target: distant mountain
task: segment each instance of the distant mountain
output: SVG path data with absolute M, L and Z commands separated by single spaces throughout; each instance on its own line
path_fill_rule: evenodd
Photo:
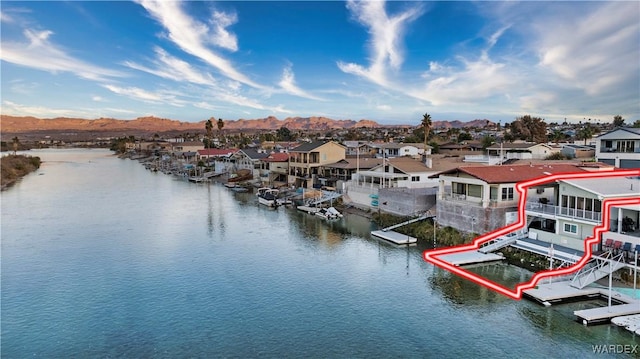
M 0 128 L 7 133 L 18 133 L 42 131 L 136 131 L 158 132 L 179 131 L 205 131 L 205 121 L 193 123 L 153 117 L 143 117 L 132 120 L 121 120 L 110 118 L 88 119 L 66 118 L 41 119 L 33 117 L 20 117 L 0 115 Z M 378 123 L 368 120 L 355 121 L 351 120 L 335 120 L 324 117 L 292 117 L 281 120 L 271 116 L 263 119 L 224 120 L 224 129 L 229 130 L 257 130 L 261 129 L 268 130 L 276 130 L 283 126 L 293 130 L 318 130 L 341 129 L 368 127 L 381 127 Z M 216 122 L 213 129 L 217 129 Z
M 131 131 L 160 133 L 174 131 L 205 131 L 205 121 L 195 122 L 183 122 L 175 120 L 152 117 L 142 117 L 131 120 L 122 120 L 110 118 L 87 119 L 71 118 L 63 118 L 43 119 L 32 117 L 20 117 L 5 115 L 0 115 L 0 129 L 5 133 L 21 133 L 47 131 L 66 131 L 121 132 Z M 336 120 L 324 117 L 290 117 L 280 120 L 272 116 L 264 118 L 254 119 L 224 120 L 224 130 L 276 130 L 282 127 L 286 127 L 291 130 L 329 130 L 333 129 L 368 128 L 386 127 L 374 121 L 363 119 L 359 121 L 347 120 Z M 456 121 L 433 121 L 433 129 L 441 129 L 471 127 L 483 127 L 496 124 L 490 121 L 477 119 L 469 122 Z M 421 125 L 417 124 L 413 126 L 408 125 L 388 126 L 389 127 L 417 127 Z M 218 125 L 214 122 L 214 132 Z

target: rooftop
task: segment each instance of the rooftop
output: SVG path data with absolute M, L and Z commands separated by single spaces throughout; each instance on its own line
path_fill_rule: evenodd
M 599 178 L 577 179 L 563 180 L 561 181 L 593 193 L 606 198 L 631 197 L 640 197 L 640 177 L 611 177 L 605 179 Z
M 441 175 L 451 175 L 458 176 L 461 172 L 484 181 L 489 184 L 504 183 L 515 183 L 541 177 L 547 176 L 551 174 L 583 172 L 585 170 L 574 164 L 561 164 L 555 163 L 553 164 L 540 164 L 518 165 L 486 166 L 468 166 L 458 167 L 447 171 L 441 172 L 430 177 L 438 177 Z

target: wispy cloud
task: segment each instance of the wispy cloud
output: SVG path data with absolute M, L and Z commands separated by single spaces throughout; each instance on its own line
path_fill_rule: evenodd
M 283 73 L 281 79 L 279 83 L 280 87 L 288 93 L 297 96 L 314 100 L 324 100 L 307 92 L 298 87 L 295 82 L 295 76 L 292 70 L 292 65 L 290 64 L 283 69 Z
M 355 1 L 351 0 L 347 2 L 347 7 L 358 22 L 367 28 L 370 35 L 370 63 L 368 67 L 353 63 L 337 62 L 338 67 L 344 72 L 363 77 L 379 85 L 389 85 L 387 74 L 388 69 L 398 70 L 404 61 L 402 39 L 406 26 L 412 21 L 418 18 L 423 12 L 422 6 L 418 4 L 394 16 L 390 16 L 386 13 L 384 1 Z
M 106 84 L 103 87 L 117 94 L 129 97 L 138 100 L 155 103 L 162 103 L 180 107 L 185 106 L 185 101 L 177 98 L 177 94 L 166 91 L 160 91 L 152 92 L 136 87 L 122 87 Z
M 167 37 L 184 51 L 200 59 L 219 70 L 223 75 L 241 83 L 255 88 L 264 89 L 265 87 L 255 82 L 235 68 L 232 63 L 207 47 L 206 44 L 213 43 L 226 46 L 224 48 L 234 47 L 235 42 L 227 31 L 221 32 L 224 27 L 229 24 L 229 18 L 222 15 L 213 16 L 212 21 L 223 19 L 223 23 L 218 22 L 213 31 L 206 25 L 188 16 L 183 10 L 180 2 L 174 1 L 137 0 L 167 31 Z
M 26 29 L 23 33 L 27 40 L 26 43 L 3 41 L 0 59 L 15 64 L 55 73 L 60 72 L 68 72 L 89 80 L 104 81 L 110 78 L 119 77 L 124 77 L 123 73 L 113 70 L 93 65 L 89 63 L 71 56 L 58 46 L 52 43 L 49 39 L 54 33 L 48 30 L 38 31 L 30 29 Z
M 92 118 L 95 114 L 95 112 L 81 110 L 77 108 L 73 109 L 68 109 L 52 108 L 40 106 L 30 106 L 4 100 L 0 109 L 0 113 L 18 116 L 31 116 L 44 118 L 53 117 L 73 117 Z
M 488 54 L 491 47 L 495 45 L 500 35 L 504 32 L 505 27 L 491 35 L 487 41 L 487 45 L 480 53 L 476 59 L 469 59 L 461 56 L 457 58 L 456 66 L 448 66 L 435 62 L 429 63 L 429 70 L 424 73 L 422 77 L 427 81 L 424 87 L 407 91 L 408 94 L 419 99 L 427 101 L 436 106 L 452 104 L 471 104 L 481 99 L 485 99 L 496 95 L 508 93 L 510 88 L 516 83 L 520 77 L 517 72 L 510 68 L 506 64 L 492 60 Z
M 630 80 L 637 86 L 638 75 L 640 71 L 640 24 L 638 20 L 639 7 L 637 2 L 598 3 L 596 8 L 583 16 L 571 17 L 572 21 L 563 16 L 550 17 L 543 23 L 539 23 L 533 28 L 536 34 L 541 67 L 548 69 L 565 81 L 569 81 L 588 95 L 598 95 L 619 88 L 624 83 Z M 636 74 L 629 79 L 629 74 Z
M 154 50 L 156 54 L 156 58 L 153 62 L 155 66 L 151 68 L 136 63 L 131 61 L 125 61 L 124 64 L 130 68 L 146 72 L 160 77 L 177 81 L 185 81 L 197 84 L 212 86 L 215 86 L 215 79 L 209 74 L 200 72 L 195 69 L 187 62 L 170 55 L 166 51 L 157 46 Z
M 233 51 L 237 51 L 238 49 L 237 38 L 235 34 L 229 32 L 226 28 L 236 23 L 237 21 L 237 16 L 234 12 L 230 14 L 218 11 L 214 11 L 210 23 L 213 28 L 213 36 L 211 36 L 211 43 L 217 46 Z

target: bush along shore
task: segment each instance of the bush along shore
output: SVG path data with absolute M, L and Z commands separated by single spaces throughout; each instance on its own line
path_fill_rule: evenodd
M 549 258 L 545 256 L 510 247 L 506 247 L 499 251 L 504 257 L 506 263 L 528 270 L 535 273 L 550 268 Z M 454 228 L 437 226 L 435 247 L 445 247 L 454 246 L 471 243 L 479 234 L 464 233 L 459 231 Z M 432 244 L 433 240 L 434 231 L 433 228 L 433 221 L 429 220 L 425 220 L 396 228 L 394 231 L 417 238 L 420 242 Z M 406 221 L 413 217 L 400 217 L 388 214 L 372 213 L 371 218 L 379 228 L 383 228 Z M 632 286 L 634 274 L 630 271 L 620 271 L 615 279 L 618 285 Z M 561 260 L 553 259 L 553 268 L 557 268 L 563 264 Z M 640 282 L 640 273 L 638 273 L 637 281 Z
M 447 226 L 443 227 L 436 224 L 436 229 L 435 234 L 437 247 L 444 247 L 453 246 L 471 243 L 478 235 L 470 233 L 463 233 L 451 227 Z M 432 242 L 434 233 L 434 224 L 432 219 L 413 223 L 394 229 L 394 231 L 417 238 L 420 241 Z M 399 223 L 409 220 L 413 217 L 400 217 L 388 214 L 380 213 L 374 213 L 371 218 L 381 229 Z
M 1 179 L 0 181 L 1 189 L 4 190 L 26 175 L 38 169 L 41 164 L 41 160 L 39 157 L 20 155 L 6 155 L 1 158 L 0 169 L 1 167 Z

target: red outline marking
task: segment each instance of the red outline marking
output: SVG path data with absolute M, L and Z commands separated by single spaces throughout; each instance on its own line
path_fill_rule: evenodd
M 640 176 L 640 170 L 618 170 L 603 172 L 588 172 L 556 174 L 517 183 L 515 187 L 519 194 L 518 211 L 518 222 L 485 234 L 476 238 L 471 244 L 423 251 L 424 260 L 504 295 L 517 300 L 521 300 L 523 291 L 533 288 L 543 278 L 574 273 L 586 265 L 591 258 L 592 252 L 591 246 L 598 243 L 600 234 L 609 230 L 610 207 L 614 206 L 634 204 L 640 204 L 640 196 L 621 199 L 605 199 L 602 203 L 602 210 L 603 216 L 601 224 L 595 227 L 593 236 L 585 238 L 584 242 L 585 248 L 584 255 L 576 264 L 565 268 L 541 271 L 536 273 L 529 282 L 520 283 L 513 290 L 456 266 L 437 257 L 442 255 L 456 253 L 470 250 L 479 249 L 481 244 L 485 242 L 512 232 L 524 227 L 526 223 L 526 214 L 525 209 L 527 188 L 533 186 L 564 179 L 579 179 L 629 176 Z

